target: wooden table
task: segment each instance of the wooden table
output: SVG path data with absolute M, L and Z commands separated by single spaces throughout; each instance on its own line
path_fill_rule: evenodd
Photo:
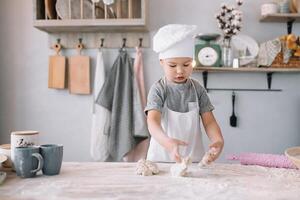
M 170 164 L 158 164 L 161 171 L 160 175 L 145 177 L 136 175 L 134 171 L 136 163 L 63 163 L 62 169 L 60 175 L 52 176 L 39 175 L 34 178 L 23 179 L 16 176 L 15 173 L 10 172 L 4 184 L 0 186 L 0 199 L 6 200 L 13 199 L 28 199 L 32 200 L 57 199 L 122 199 L 126 200 L 137 199 L 141 199 L 145 200 L 152 199 L 227 199 L 233 200 L 260 199 L 268 200 L 271 199 L 300 199 L 300 170 L 293 170 L 269 168 L 254 166 L 244 166 L 236 164 L 214 164 L 204 169 L 199 168 L 193 164 L 189 169 L 189 176 L 182 178 L 175 178 L 170 176 L 169 172 Z

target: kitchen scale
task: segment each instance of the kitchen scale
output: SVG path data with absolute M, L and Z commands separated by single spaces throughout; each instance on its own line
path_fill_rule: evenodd
M 196 36 L 195 53 L 195 57 L 196 67 L 221 67 L 222 63 L 222 52 L 221 47 L 217 42 L 217 41 L 220 37 L 220 35 L 218 34 L 202 34 Z

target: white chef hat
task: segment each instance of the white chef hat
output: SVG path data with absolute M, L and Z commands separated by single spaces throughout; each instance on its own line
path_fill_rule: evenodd
M 194 49 L 194 41 L 193 36 L 195 33 L 197 27 L 198 26 L 194 25 L 174 24 L 171 24 L 164 26 L 158 30 L 158 32 L 154 35 L 153 42 L 153 50 L 158 53 L 159 53 L 159 59 L 173 58 L 178 57 L 193 57 Z

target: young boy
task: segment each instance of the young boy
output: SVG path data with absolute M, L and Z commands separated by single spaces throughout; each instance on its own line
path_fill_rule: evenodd
M 193 36 L 196 30 L 196 26 L 190 25 L 171 24 L 163 27 L 157 32 L 153 39 L 153 49 L 159 54 L 160 64 L 165 72 L 165 77 L 161 79 L 152 86 L 149 92 L 145 112 L 147 116 L 147 122 L 151 137 L 150 145 L 148 150 L 147 159 L 158 162 L 181 162 L 181 158 L 189 156 L 193 162 L 199 162 L 205 154 L 202 141 L 200 125 L 200 115 L 207 134 L 211 142 L 210 148 L 214 147 L 216 151 L 214 155 L 210 157 L 209 163 L 218 158 L 222 150 L 224 142 L 221 132 L 212 112 L 214 108 L 211 103 L 205 90 L 198 81 L 190 78 L 192 72 L 193 50 L 194 45 Z

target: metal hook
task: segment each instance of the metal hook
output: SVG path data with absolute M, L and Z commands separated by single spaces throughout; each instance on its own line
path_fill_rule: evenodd
M 126 40 L 128 39 L 124 38 L 123 39 L 123 43 L 122 48 L 125 48 L 126 46 Z
M 143 38 L 139 38 L 139 46 L 141 49 L 142 46 Z
M 79 40 L 79 44 L 77 44 L 77 48 L 80 56 L 81 53 L 81 51 L 84 47 L 84 45 L 82 43 L 82 38 L 77 39 Z
M 55 48 L 59 48 L 60 47 L 60 43 L 61 39 L 59 38 L 57 38 L 57 42 L 54 46 Z
M 104 45 L 104 38 L 101 38 L 101 42 L 100 47 L 102 48 Z

